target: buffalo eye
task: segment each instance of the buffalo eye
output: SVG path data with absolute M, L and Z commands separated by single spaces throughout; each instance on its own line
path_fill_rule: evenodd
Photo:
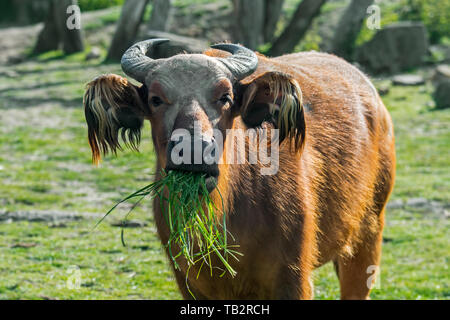
M 230 94 L 225 94 L 219 99 L 219 103 L 220 102 L 223 104 L 229 103 L 230 105 L 234 103 L 233 102 L 232 98 Z
M 157 107 L 163 104 L 163 100 L 160 97 L 156 96 L 152 96 L 150 100 L 150 104 L 155 107 Z

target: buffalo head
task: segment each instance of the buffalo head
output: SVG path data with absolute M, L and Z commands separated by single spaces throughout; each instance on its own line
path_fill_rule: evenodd
M 207 174 L 208 187 L 212 190 L 220 173 L 217 161 L 210 161 L 221 157 L 218 145 L 224 146 L 224 141 L 217 141 L 216 131 L 225 139 L 237 116 L 241 116 L 244 124 L 248 127 L 258 127 L 265 121 L 273 124 L 280 129 L 280 141 L 290 136 L 297 150 L 303 142 L 304 132 L 304 121 L 301 106 L 301 92 L 296 82 L 287 75 L 274 72 L 267 72 L 249 81 L 241 81 L 255 72 L 258 66 L 258 56 L 252 51 L 239 45 L 231 44 L 219 44 L 211 47 L 222 53 L 215 56 L 204 54 L 180 54 L 169 58 L 154 60 L 145 55 L 155 46 L 169 40 L 155 39 L 137 43 L 127 50 L 120 61 L 125 74 L 142 84 L 138 87 L 119 75 L 103 75 L 89 83 L 84 98 L 85 113 L 88 126 L 88 134 L 94 162 L 99 163 L 100 153 L 115 152 L 122 147 L 119 142 L 119 135 L 128 147 L 137 149 L 143 122 L 147 118 L 151 123 L 153 140 L 160 169 L 193 171 Z M 179 145 L 186 135 L 190 136 L 191 152 L 186 155 L 186 149 L 180 149 Z

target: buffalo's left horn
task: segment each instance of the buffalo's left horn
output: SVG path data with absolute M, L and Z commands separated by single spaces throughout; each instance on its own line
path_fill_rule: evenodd
M 157 60 L 154 60 L 146 56 L 147 52 L 155 46 L 170 41 L 167 39 L 152 39 L 139 42 L 130 47 L 123 55 L 121 59 L 121 66 L 124 73 L 141 83 L 145 83 L 145 79 L 151 69 L 152 70 L 157 64 Z
M 242 79 L 253 73 L 256 69 L 258 64 L 258 59 L 255 53 L 251 50 L 239 45 L 233 44 L 224 43 L 222 44 L 218 44 L 210 46 L 215 49 L 226 51 L 231 53 L 232 55 L 226 58 L 218 58 L 230 71 L 234 77 L 238 80 Z

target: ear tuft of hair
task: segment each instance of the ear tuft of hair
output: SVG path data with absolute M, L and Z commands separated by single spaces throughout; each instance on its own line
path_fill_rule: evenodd
M 277 126 L 280 131 L 280 143 L 287 138 L 290 144 L 290 149 L 296 152 L 301 151 L 304 145 L 306 130 L 302 98 L 302 92 L 300 87 L 295 79 L 288 75 L 282 74 L 271 74 L 271 79 L 268 81 L 271 93 L 275 97 L 275 101 L 281 95 L 281 101 L 279 110 L 272 110 L 272 112 L 279 112 L 277 117 Z
M 137 88 L 125 78 L 112 74 L 99 76 L 87 84 L 83 100 L 86 121 L 88 126 L 88 138 L 92 153 L 92 159 L 94 164 L 98 165 L 101 159 L 101 153 L 106 154 L 109 152 L 116 154 L 117 150 L 122 150 L 119 140 L 119 133 L 126 147 L 138 151 L 143 123 L 144 117 L 144 107 Z

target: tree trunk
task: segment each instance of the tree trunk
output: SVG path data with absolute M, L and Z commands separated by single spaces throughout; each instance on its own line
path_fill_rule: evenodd
M 55 6 L 54 1 L 50 1 L 46 19 L 45 18 L 44 27 L 39 34 L 38 38 L 33 50 L 33 54 L 38 54 L 53 50 L 57 50 L 59 46 L 60 41 L 59 40 L 58 27 L 54 18 Z
M 265 7 L 265 20 L 263 34 L 264 38 L 264 42 L 272 42 L 276 28 L 280 15 L 282 11 L 284 0 L 266 0 Z
M 321 7 L 327 0 L 303 0 L 298 6 L 290 22 L 279 37 L 274 42 L 270 50 L 269 55 L 276 56 L 291 52 L 293 51 L 295 47 L 303 37 L 310 26 L 313 20 L 320 12 Z
M 21 25 L 25 25 L 37 23 L 45 20 L 49 7 L 50 0 L 0 0 L 0 18 L 5 21 L 11 22 L 15 24 Z
M 369 6 L 373 3 L 373 0 L 352 0 L 340 20 L 333 39 L 331 49 L 333 53 L 345 59 L 350 59 L 352 58 L 356 40 L 361 28 Z
M 153 0 L 153 3 L 151 17 L 149 23 L 149 29 L 157 31 L 167 31 L 168 26 L 170 25 L 172 0 Z
M 62 43 L 62 47 L 65 54 L 69 54 L 83 51 L 84 47 L 82 39 L 81 25 L 73 26 L 72 23 L 68 23 L 68 20 L 79 19 L 79 16 L 75 17 L 74 14 L 78 15 L 79 11 L 67 14 L 67 10 L 69 6 L 78 4 L 76 0 L 51 0 L 49 3 L 49 7 L 47 16 L 45 20 L 44 27 L 38 36 L 38 39 L 32 53 L 37 54 L 58 49 Z
M 79 9 L 77 7 L 74 11 L 68 10 L 68 6 L 77 5 L 77 0 L 57 0 L 55 3 L 55 13 L 54 18 L 57 25 L 58 26 L 59 38 L 62 43 L 63 50 L 65 54 L 70 54 L 83 51 L 84 47 L 82 38 L 81 25 L 80 21 L 76 21 L 81 18 Z
M 13 0 L 13 6 L 16 10 L 16 20 L 18 24 L 23 25 L 29 23 L 29 19 L 27 9 L 27 5 L 29 5 L 30 4 L 22 0 Z
M 233 0 L 235 23 L 235 28 L 234 32 L 235 40 L 250 49 L 255 50 L 260 45 L 264 43 L 263 32 L 265 20 L 265 0 Z
M 122 8 L 121 14 L 106 60 L 112 61 L 116 61 L 120 60 L 123 54 L 133 43 L 136 37 L 148 0 L 126 0 Z

